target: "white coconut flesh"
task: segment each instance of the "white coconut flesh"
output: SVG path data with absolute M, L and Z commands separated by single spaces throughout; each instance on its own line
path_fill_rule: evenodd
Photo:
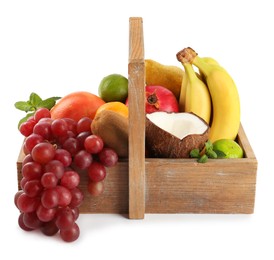
M 168 132 L 173 135 L 180 139 L 182 139 L 189 135 L 196 134 L 202 134 L 208 129 L 208 125 L 200 118 L 194 114 L 190 113 L 175 113 L 159 112 L 155 112 L 146 115 L 149 120 L 160 128 L 167 132 Z

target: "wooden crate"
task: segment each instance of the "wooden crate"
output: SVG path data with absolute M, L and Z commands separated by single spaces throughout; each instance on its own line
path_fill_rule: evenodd
M 244 151 L 244 158 L 238 159 L 220 159 L 210 160 L 204 164 L 197 163 L 196 159 L 159 159 L 145 158 L 145 116 L 144 95 L 145 77 L 143 27 L 142 18 L 138 17 L 129 19 L 129 61 L 128 65 L 129 93 L 130 102 L 129 107 L 129 160 L 120 160 L 116 166 L 108 169 L 105 184 L 105 191 L 100 197 L 91 197 L 87 191 L 88 175 L 82 171 L 80 187 L 84 194 L 85 198 L 80 208 L 80 213 L 112 213 L 127 214 L 132 219 L 142 219 L 146 213 L 232 213 L 251 214 L 254 210 L 256 184 L 257 160 L 241 124 L 237 139 Z M 22 162 L 24 155 L 22 150 L 17 158 L 18 184 L 22 178 L 21 174 Z

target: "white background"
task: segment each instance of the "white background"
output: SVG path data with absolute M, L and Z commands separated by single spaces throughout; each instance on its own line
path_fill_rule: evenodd
M 108 1 L 104 0 L 96 1 L 50 1 L 18 1 L 8 0 L 0 2 L 0 85 L 1 130 L 0 212 L 0 259 L 29 259 L 57 259 L 61 257 L 68 259 L 79 259 L 83 257 L 93 259 L 183 259 L 265 259 L 274 259 L 273 245 L 274 223 L 273 130 L 273 91 L 273 30 L 274 18 L 270 0 L 250 1 L 217 1 L 212 0 L 170 1 Z M 63 96 L 73 91 L 84 90 L 96 93 L 101 78 L 111 73 L 119 73 L 127 75 L 128 51 L 128 19 L 133 16 L 143 16 L 145 47 L 145 56 L 166 64 L 181 66 L 176 59 L 176 53 L 183 48 L 190 46 L 202 56 L 210 56 L 218 60 L 232 75 L 238 87 L 241 99 L 242 123 L 258 160 L 257 186 L 255 212 L 251 215 L 194 215 L 190 214 L 162 215 L 146 215 L 144 220 L 131 220 L 119 215 L 81 215 L 78 221 L 81 231 L 81 237 L 74 243 L 64 243 L 58 236 L 46 237 L 37 232 L 23 232 L 17 225 L 18 212 L 13 203 L 13 197 L 17 189 L 16 168 L 16 161 L 23 138 L 17 130 L 17 123 L 24 113 L 16 110 L 13 105 L 17 100 L 26 100 L 31 92 L 36 92 L 44 98 L 52 96 Z

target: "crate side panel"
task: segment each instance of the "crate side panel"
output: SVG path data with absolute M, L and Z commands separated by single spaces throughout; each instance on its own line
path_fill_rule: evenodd
M 91 196 L 88 192 L 87 188 L 88 182 L 88 177 L 86 173 L 82 173 L 80 187 L 84 194 L 84 201 L 80 208 L 80 213 L 115 213 L 124 214 L 128 213 L 128 167 L 128 163 L 124 162 L 120 162 L 114 167 L 107 169 L 107 175 L 104 181 L 105 187 L 104 193 L 97 197 Z
M 253 213 L 255 196 L 257 166 L 254 160 L 244 159 L 233 159 L 213 160 L 204 164 L 200 164 L 192 160 L 166 160 L 168 159 L 156 160 L 150 159 L 146 161 L 146 213 L 246 213 L 248 214 Z

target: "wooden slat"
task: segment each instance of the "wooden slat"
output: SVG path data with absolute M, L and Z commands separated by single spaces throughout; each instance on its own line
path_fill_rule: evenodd
M 129 23 L 129 57 L 128 72 L 129 88 L 128 92 L 129 100 L 129 218 L 136 219 L 140 219 L 144 218 L 145 208 L 145 102 L 145 76 L 144 53 L 143 30 L 143 25 L 142 18 L 135 17 L 137 18 L 130 18 Z
M 255 197 L 257 163 L 252 159 L 246 158 L 244 159 L 219 159 L 211 160 L 205 164 L 201 164 L 192 159 L 146 159 L 146 213 L 243 213 L 248 214 L 253 213 Z

